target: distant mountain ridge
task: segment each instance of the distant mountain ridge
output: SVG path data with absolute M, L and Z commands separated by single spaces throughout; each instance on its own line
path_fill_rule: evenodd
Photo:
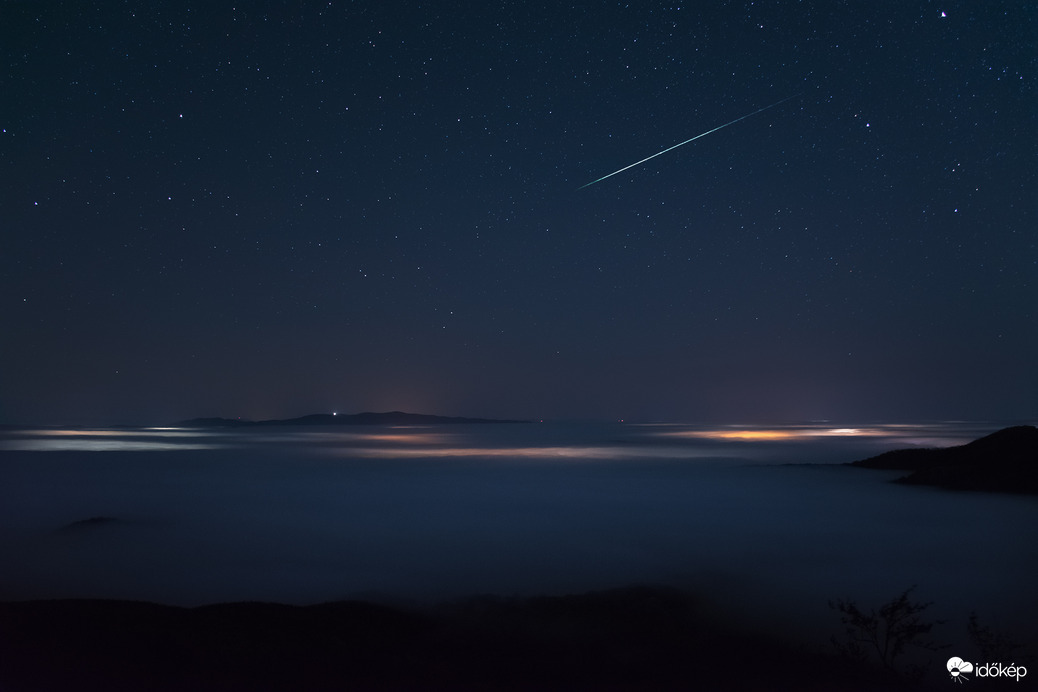
M 313 414 L 290 419 L 277 419 L 256 421 L 215 417 L 190 419 L 176 424 L 180 427 L 222 427 L 241 428 L 267 426 L 364 425 L 436 425 L 459 424 L 508 424 L 527 423 L 531 421 L 523 420 L 453 417 L 393 411 L 389 412 L 366 412 L 355 414 Z
M 1026 425 L 1006 428 L 964 445 L 940 449 L 909 449 L 893 450 L 849 465 L 864 468 L 896 470 L 909 470 L 914 472 L 896 481 L 907 484 L 930 485 L 952 489 L 1038 494 L 1038 428 Z

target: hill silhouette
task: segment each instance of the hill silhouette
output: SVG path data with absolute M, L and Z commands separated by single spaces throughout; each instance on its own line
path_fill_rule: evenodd
M 941 449 L 906 449 L 896 450 L 849 464 L 861 468 L 897 470 L 909 470 L 914 472 L 896 481 L 904 484 L 929 485 L 952 489 L 1038 494 L 1038 428 L 1031 426 L 1016 426 L 1001 430 L 964 445 Z
M 355 414 L 314 414 L 288 419 L 277 419 L 256 421 L 215 417 L 205 418 L 195 418 L 178 423 L 178 427 L 226 427 L 243 428 L 261 426 L 367 425 L 435 425 L 456 424 L 527 423 L 531 421 L 481 418 L 455 417 L 410 413 L 398 411 L 389 412 L 367 412 Z
M 875 690 L 881 672 L 834 657 L 806 653 L 785 642 L 739 631 L 710 615 L 710 604 L 675 589 L 648 586 L 572 595 L 525 598 L 477 597 L 430 607 L 410 608 L 357 601 L 344 601 L 305 606 L 255 602 L 216 604 L 187 608 L 144 602 L 104 600 L 44 600 L 0 603 L 0 644 L 5 655 L 0 671 L 0 689 L 25 690 L 230 690 L 322 692 L 329 690 L 495 690 L 620 691 L 709 689 L 731 691 L 790 689 L 806 692 Z M 783 670 L 794 670 L 795 685 L 781 685 Z M 881 689 L 920 689 L 892 684 Z

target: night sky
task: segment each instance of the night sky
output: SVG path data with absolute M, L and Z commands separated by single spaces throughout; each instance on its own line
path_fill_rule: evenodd
M 0 423 L 166 423 L 194 416 L 281 418 L 318 412 L 382 410 L 515 418 L 754 422 L 821 420 L 1034 419 L 1038 414 L 1038 10 L 1034 2 L 714 2 L 677 3 L 433 2 L 75 2 L 0 3 Z M 581 190 L 585 183 L 786 98 L 784 102 Z

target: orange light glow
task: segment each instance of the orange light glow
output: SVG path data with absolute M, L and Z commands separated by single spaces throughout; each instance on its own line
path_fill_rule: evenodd
M 871 437 L 889 435 L 889 431 L 871 428 L 836 428 L 790 427 L 791 428 L 733 429 L 696 430 L 686 431 L 671 431 L 659 433 L 664 436 L 673 437 L 724 440 L 769 441 L 803 440 L 818 437 Z
M 779 440 L 794 439 L 801 436 L 796 433 L 788 431 L 776 430 L 738 430 L 736 431 L 723 431 L 707 432 L 703 434 L 703 437 L 718 439 L 759 440 Z

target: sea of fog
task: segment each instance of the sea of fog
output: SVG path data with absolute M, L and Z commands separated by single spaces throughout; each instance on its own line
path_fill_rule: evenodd
M 841 464 L 894 448 L 962 444 L 999 427 L 955 425 L 836 428 L 823 425 L 759 428 L 549 423 L 545 424 L 388 427 L 205 429 L 5 430 L 0 437 L 0 600 L 78 597 L 141 599 L 181 605 L 261 599 L 301 604 L 360 597 L 412 602 L 438 601 L 478 594 L 519 595 L 577 593 L 643 583 L 687 588 L 724 613 L 765 629 L 788 628 L 813 637 L 840 629 L 828 600 L 849 597 L 866 606 L 878 605 L 915 585 L 917 598 L 936 603 L 929 612 L 948 621 L 947 642 L 965 641 L 965 620 L 975 610 L 983 622 L 1033 642 L 1038 617 L 1038 497 L 947 491 L 888 483 L 901 473 L 849 468 Z

